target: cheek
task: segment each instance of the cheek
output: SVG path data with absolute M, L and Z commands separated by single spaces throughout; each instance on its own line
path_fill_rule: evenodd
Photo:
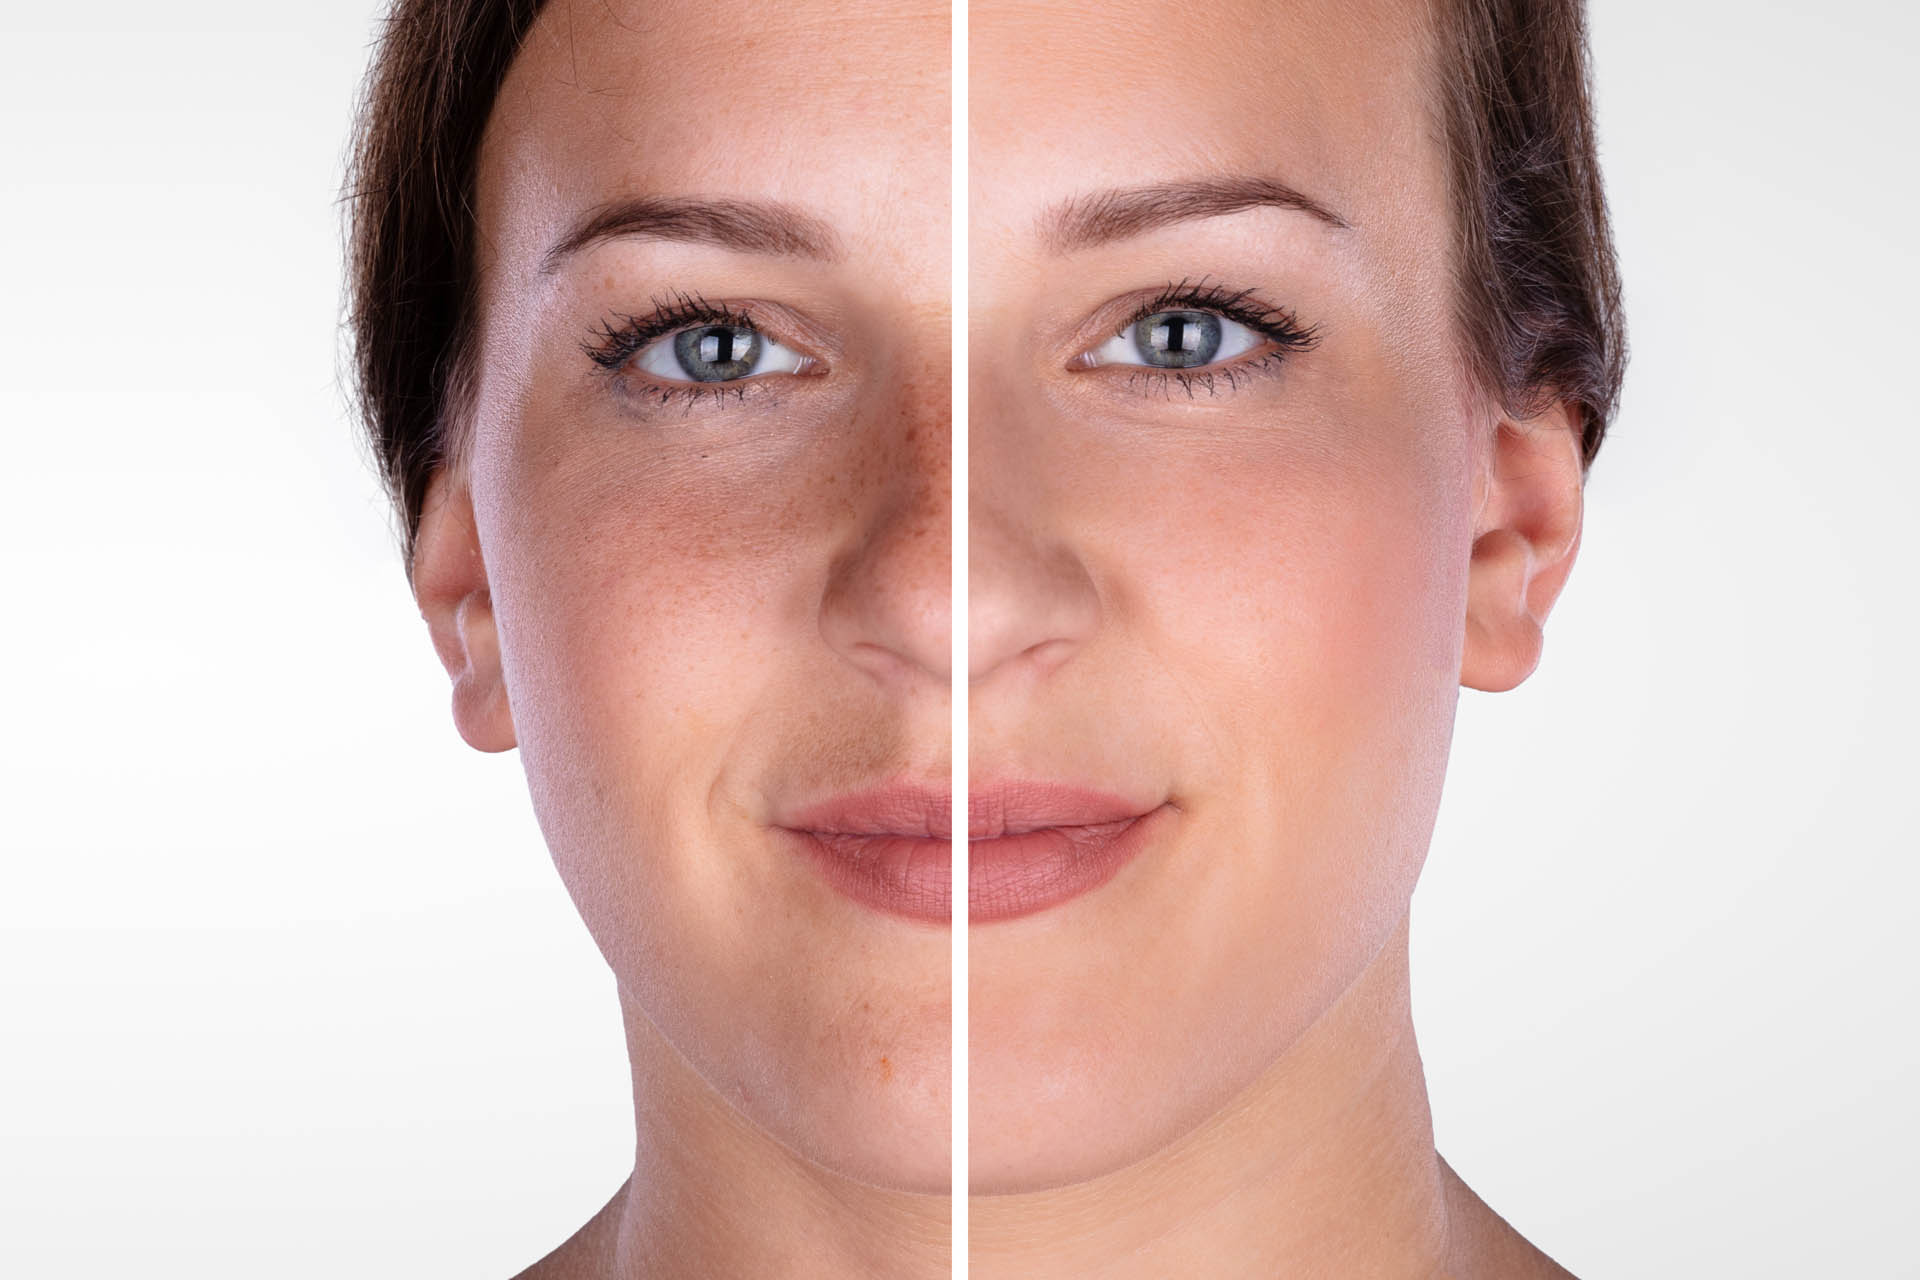
M 1430 738 L 1436 697 L 1449 717 L 1458 671 L 1468 552 L 1462 449 L 1450 418 L 1433 417 L 1386 390 L 1303 408 L 1298 430 L 1283 422 L 1262 435 L 1208 442 L 1189 459 L 1170 452 L 1158 459 L 1156 487 L 1180 500 L 1129 505 L 1130 522 L 1112 527 L 1106 578 L 1115 609 L 1170 668 L 1187 673 L 1204 725 L 1189 740 L 1193 750 L 1224 741 L 1320 774 L 1358 766 L 1361 746 L 1389 747 L 1402 738 Z M 1242 772 L 1229 757 L 1208 762 L 1221 778 Z
M 656 764 L 674 760 L 691 766 L 752 700 L 755 660 L 788 640 L 800 612 L 795 582 L 809 537 L 795 494 L 728 482 L 726 475 L 686 476 L 637 461 L 599 459 L 597 466 L 531 468 L 507 479 L 497 501 L 496 541 L 487 551 L 511 700 L 530 772 L 554 753 L 554 747 L 585 736 L 583 761 L 649 746 Z
M 747 872 L 738 860 L 680 856 L 743 818 L 751 797 L 719 786 L 733 751 L 792 699 L 780 678 L 813 615 L 814 567 L 846 501 L 834 499 L 843 477 L 793 466 L 790 448 L 770 447 L 722 410 L 690 418 L 680 432 L 636 430 L 532 416 L 477 442 L 472 475 L 510 703 L 535 808 L 563 875 L 609 956 L 661 945 L 653 920 L 598 918 L 612 900 L 673 902 L 684 927 L 709 927 L 724 938 L 734 931 L 729 905 Z
M 1206 466 L 1173 466 L 1190 501 L 1155 505 L 1115 554 L 1138 570 L 1114 572 L 1129 622 L 1169 678 L 1160 700 L 1180 748 L 1193 876 L 1161 917 L 1177 916 L 1191 975 L 1205 987 L 1185 1007 L 1232 1011 L 1229 1022 L 1190 1029 L 1203 1041 L 1226 1034 L 1259 1058 L 1280 1048 L 1350 981 L 1403 915 L 1425 856 L 1445 766 L 1457 693 L 1468 542 L 1459 439 L 1449 418 L 1432 419 L 1389 380 L 1365 380 L 1366 397 L 1315 406 L 1312 431 L 1277 434 Z

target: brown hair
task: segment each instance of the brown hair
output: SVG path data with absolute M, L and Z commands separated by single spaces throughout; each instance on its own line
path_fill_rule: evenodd
M 1626 346 L 1618 273 L 1597 157 L 1583 0 L 1439 0 L 1440 117 L 1451 156 L 1451 190 L 1456 246 L 1455 313 L 1461 343 L 1476 382 L 1516 418 L 1528 419 L 1558 400 L 1577 408 L 1583 464 L 1591 465 L 1611 419 L 1624 373 Z
M 1451 191 L 1457 248 L 1456 319 L 1471 373 L 1508 411 L 1524 419 L 1562 398 L 1578 406 L 1585 463 L 1597 453 L 1617 397 L 1626 354 L 1617 275 L 1595 147 L 1582 0 L 1439 0 L 1438 115 L 1451 156 Z M 471 359 L 474 300 L 474 184 L 480 140 L 499 87 L 545 0 L 395 0 L 366 85 L 348 177 L 350 318 L 360 408 L 400 522 L 409 568 L 428 484 L 447 457 Z
M 408 571 L 428 485 L 448 456 L 454 415 L 473 355 L 475 179 L 480 142 L 498 90 L 545 0 L 394 0 L 361 99 L 347 178 L 349 313 L 358 401 L 385 483 L 399 513 Z

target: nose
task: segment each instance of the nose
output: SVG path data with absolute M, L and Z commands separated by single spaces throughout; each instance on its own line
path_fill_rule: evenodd
M 970 683 L 977 686 L 1002 675 L 1043 674 L 1066 662 L 1095 630 L 1099 611 L 1097 590 L 1082 560 L 1064 543 L 1043 531 L 1044 489 L 1033 484 L 1011 460 L 1006 467 L 994 465 L 990 456 L 975 455 L 970 499 L 968 645 Z
M 834 651 L 878 682 L 893 687 L 932 683 L 945 693 L 952 670 L 950 397 L 943 379 L 928 379 L 923 393 L 908 392 L 887 413 L 851 467 L 856 516 L 850 534 L 829 567 L 819 626 Z

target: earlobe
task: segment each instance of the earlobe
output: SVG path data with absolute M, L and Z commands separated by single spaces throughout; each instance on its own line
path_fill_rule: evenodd
M 412 579 L 416 601 L 438 654 L 452 681 L 452 710 L 457 729 L 465 741 L 478 750 L 492 752 L 512 749 L 517 743 L 503 677 L 489 585 L 468 487 L 443 473 L 434 478 L 425 501 L 415 548 Z
M 1463 686 L 1493 692 L 1511 690 L 1530 675 L 1541 657 L 1544 623 L 1573 566 L 1581 533 L 1584 479 L 1577 411 L 1561 402 L 1539 417 L 1522 423 L 1502 419 L 1494 430 L 1478 499 L 1470 572 L 1461 675 Z

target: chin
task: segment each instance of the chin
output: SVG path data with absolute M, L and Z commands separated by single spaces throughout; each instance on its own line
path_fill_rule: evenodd
M 881 1015 L 877 997 L 871 1010 L 858 1011 L 839 1027 L 783 1027 L 786 1043 L 776 1045 L 777 1060 L 763 1066 L 724 1059 L 712 1064 L 732 1078 L 719 1089 L 739 1113 L 796 1155 L 825 1173 L 865 1186 L 904 1193 L 947 1195 L 951 1185 L 951 1078 L 949 1005 L 945 999 L 929 999 L 905 1019 L 896 1011 Z M 738 1082 L 758 1075 L 762 1087 L 742 1088 Z

